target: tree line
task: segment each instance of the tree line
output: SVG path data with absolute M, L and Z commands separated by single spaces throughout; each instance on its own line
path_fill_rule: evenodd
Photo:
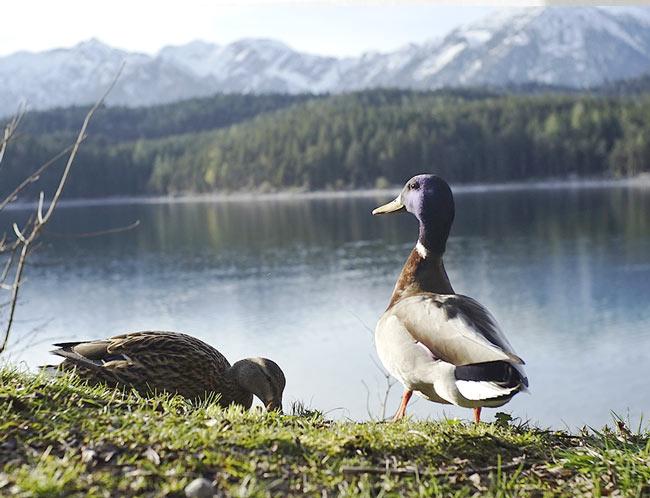
M 108 108 L 98 115 L 78 156 L 77 168 L 67 188 L 67 196 L 88 197 L 244 190 L 363 188 L 401 183 L 411 175 L 425 171 L 438 173 L 454 183 L 498 182 L 548 178 L 629 176 L 650 170 L 650 95 L 643 93 L 633 97 L 574 94 L 503 95 L 481 89 L 452 91 L 420 92 L 396 90 L 374 90 L 335 96 L 225 95 L 148 108 Z M 82 107 L 30 114 L 25 120 L 24 133 L 7 152 L 0 186 L 11 184 L 10 178 L 22 177 L 58 151 L 84 111 Z

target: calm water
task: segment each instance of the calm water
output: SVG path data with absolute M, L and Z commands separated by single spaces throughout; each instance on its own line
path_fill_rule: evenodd
M 67 233 L 92 231 L 142 220 L 139 228 L 130 232 L 88 239 L 49 237 L 29 267 L 14 340 L 37 328 L 37 333 L 13 346 L 13 359 L 32 366 L 48 361 L 49 342 L 58 339 L 88 339 L 142 329 L 168 329 L 189 332 L 215 345 L 231 360 L 258 354 L 274 358 L 288 375 L 285 406 L 298 399 L 335 417 L 362 419 L 379 415 L 386 382 L 377 365 L 371 330 L 383 311 L 402 264 L 414 244 L 417 224 L 409 214 L 372 218 L 369 210 L 387 198 L 362 198 L 281 200 L 67 207 L 60 209 L 50 230 Z M 476 297 L 494 313 L 519 354 L 526 359 L 532 394 L 519 396 L 503 409 L 546 426 L 601 425 L 610 421 L 610 409 L 637 422 L 641 413 L 650 414 L 650 305 L 650 190 L 617 187 L 613 188 L 457 193 L 457 217 L 448 246 L 446 265 L 456 291 Z M 419 417 L 470 416 L 469 411 L 418 400 L 410 410 Z M 400 385 L 390 392 L 387 411 L 391 415 L 399 403 Z

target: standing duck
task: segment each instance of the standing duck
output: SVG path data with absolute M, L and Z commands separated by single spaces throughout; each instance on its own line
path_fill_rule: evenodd
M 210 394 L 220 394 L 219 404 L 223 406 L 235 404 L 250 408 L 254 395 L 262 401 L 267 409 L 281 411 L 285 377 L 279 366 L 273 361 L 263 358 L 246 358 L 231 365 L 218 350 L 198 339 L 182 333 L 145 331 L 118 335 L 105 340 L 59 343 L 52 353 L 66 359 L 58 367 L 63 370 L 73 370 L 82 378 L 92 383 L 104 383 L 111 386 L 133 388 L 145 395 L 154 392 L 170 392 L 191 399 L 203 399 Z
M 528 381 L 522 366 L 524 362 L 515 352 L 487 309 L 471 297 L 455 294 L 446 273 L 442 259 L 454 217 L 454 201 L 450 187 L 443 179 L 434 175 L 424 174 L 411 178 L 396 199 L 373 210 L 373 215 L 404 211 L 412 213 L 419 220 L 419 236 L 415 247 L 408 258 L 397 281 L 387 309 L 377 323 L 375 337 L 377 352 L 385 368 L 404 385 L 401 405 L 393 420 L 399 420 L 405 416 L 407 405 L 414 391 L 429 400 L 473 409 L 475 422 L 480 422 L 481 407 L 498 407 L 507 403 L 516 393 L 527 390 Z

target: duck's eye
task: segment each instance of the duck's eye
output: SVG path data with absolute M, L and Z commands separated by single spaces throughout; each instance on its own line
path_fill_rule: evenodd
M 409 189 L 413 190 L 417 190 L 419 187 L 420 186 L 418 182 L 413 182 L 409 184 Z

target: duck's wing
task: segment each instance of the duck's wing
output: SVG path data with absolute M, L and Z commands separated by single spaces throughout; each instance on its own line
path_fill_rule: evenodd
M 397 301 L 388 312 L 395 316 L 412 337 L 430 350 L 436 357 L 457 366 L 494 361 L 505 361 L 515 364 L 524 364 L 523 360 L 517 355 L 489 312 L 481 304 L 469 297 L 460 295 L 445 295 L 429 293 L 424 293 Z
M 206 362 L 219 370 L 225 370 L 231 366 L 226 358 L 215 348 L 197 338 L 182 333 L 159 331 L 144 331 L 115 336 L 109 339 L 110 343 L 107 347 L 107 354 L 112 355 L 119 355 L 131 359 L 131 361 L 154 366 L 158 364 L 169 365 L 178 365 L 189 364 L 195 361 L 201 364 Z
M 74 342 L 54 344 L 60 348 L 51 352 L 61 356 L 85 378 L 105 382 L 111 385 L 128 385 L 141 391 L 154 390 L 176 392 L 190 398 L 203 396 L 207 392 L 216 391 L 222 374 L 230 365 L 226 358 L 214 348 L 196 338 L 183 334 L 168 332 L 147 332 L 125 334 L 99 341 Z
M 137 378 L 137 369 L 132 368 L 133 366 L 126 358 L 118 354 L 109 354 L 108 349 L 111 340 L 86 341 L 59 343 L 53 344 L 58 348 L 50 352 L 65 359 L 57 368 L 64 371 L 74 370 L 80 377 L 92 383 L 105 383 L 112 386 L 123 385 L 128 385 L 138 388 L 134 383 Z

